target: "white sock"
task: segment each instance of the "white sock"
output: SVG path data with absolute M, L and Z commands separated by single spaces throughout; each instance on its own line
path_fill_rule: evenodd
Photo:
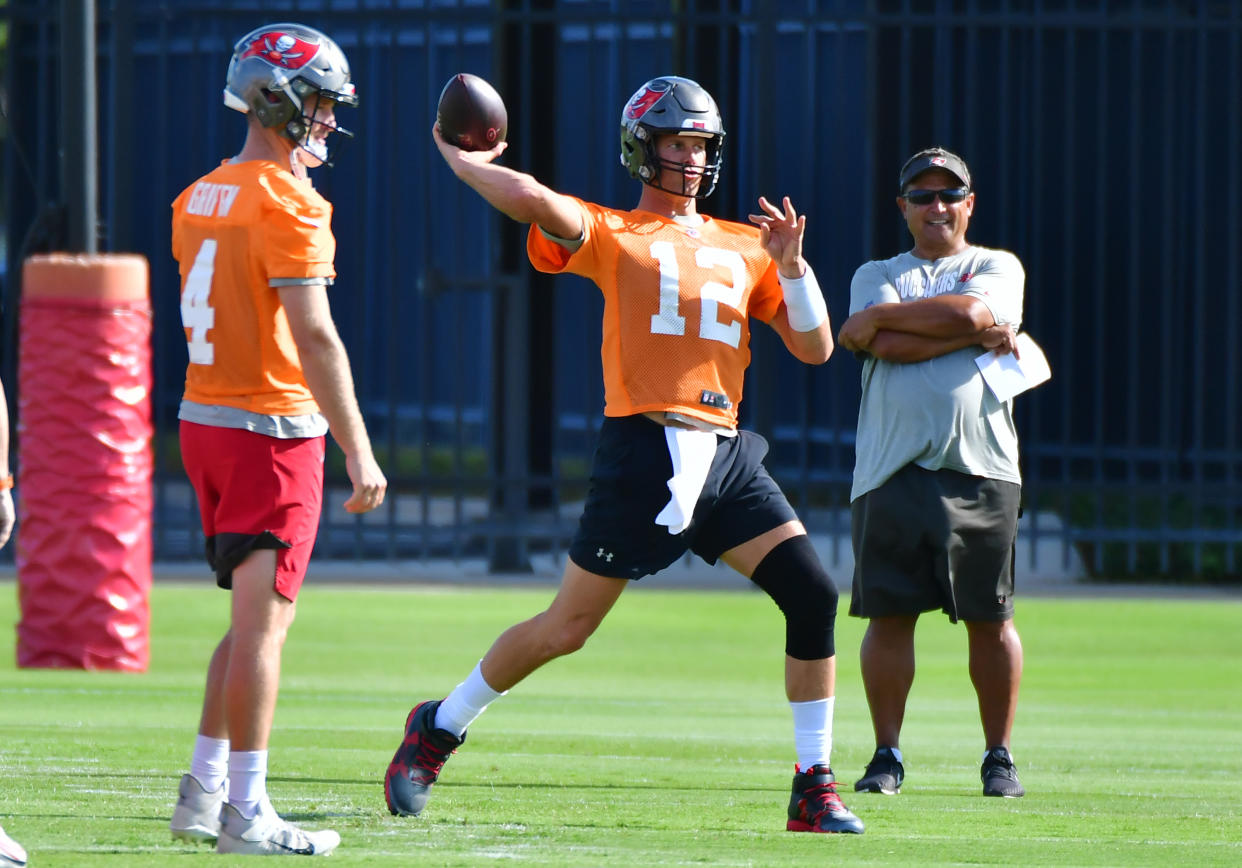
M 233 805 L 243 817 L 252 818 L 257 812 L 260 802 L 266 797 L 266 778 L 268 758 L 268 750 L 231 751 L 228 758 L 229 804 Z
M 829 697 L 825 699 L 806 702 L 791 702 L 790 706 L 793 714 L 795 746 L 799 768 L 804 772 L 814 765 L 829 766 L 832 742 L 832 721 L 835 697 Z
M 229 739 L 218 739 L 199 734 L 196 739 L 189 772 L 207 792 L 214 792 L 225 782 L 228 771 Z
M 456 687 L 440 705 L 437 709 L 434 726 L 460 736 L 485 710 L 489 703 L 508 692 L 497 692 L 488 685 L 482 674 L 480 661 L 465 680 Z

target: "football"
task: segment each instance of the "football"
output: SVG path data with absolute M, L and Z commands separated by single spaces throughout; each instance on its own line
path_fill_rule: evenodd
M 467 151 L 489 150 L 505 138 L 507 131 L 507 111 L 500 95 L 486 80 L 469 73 L 460 73 L 453 76 L 443 87 L 437 107 L 437 124 L 445 141 Z

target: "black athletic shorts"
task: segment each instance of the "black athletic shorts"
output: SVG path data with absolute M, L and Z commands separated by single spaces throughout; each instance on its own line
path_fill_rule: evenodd
M 1000 621 L 1012 618 L 1014 585 L 1013 562 L 1021 493 L 1019 484 L 972 476 L 948 469 L 930 471 L 910 463 L 878 488 L 859 497 L 852 505 L 852 534 L 855 559 L 850 614 L 866 618 L 910 615 L 941 608 L 952 621 Z
M 765 439 L 755 433 L 742 431 L 735 437 L 717 436 L 717 450 L 688 528 L 680 534 L 671 534 L 668 527 L 655 524 L 655 518 L 669 502 L 672 464 L 663 426 L 642 415 L 606 418 L 601 426 L 591 474 L 591 487 L 569 554 L 574 563 L 591 572 L 610 577 L 639 579 L 669 566 L 689 550 L 712 564 L 725 552 L 797 517 L 795 512 L 762 463 L 769 447 Z

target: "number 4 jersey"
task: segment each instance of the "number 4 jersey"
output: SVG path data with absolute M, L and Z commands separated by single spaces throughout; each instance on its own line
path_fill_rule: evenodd
M 310 186 L 273 161 L 226 162 L 183 191 L 173 203 L 172 254 L 178 260 L 182 284 L 181 311 L 189 355 L 184 399 L 197 404 L 228 407 L 259 415 L 294 416 L 319 412 L 305 380 L 297 351 L 278 293 L 278 287 L 333 282 L 335 243 L 330 226 L 332 206 Z
M 604 295 L 602 358 L 607 416 L 625 416 L 651 411 L 671 411 L 730 428 L 736 427 L 745 369 L 749 363 L 749 317 L 770 323 L 783 300 L 775 263 L 759 243 L 759 228 L 704 217 L 700 225 L 688 226 L 647 211 L 616 211 L 579 200 L 587 230 L 582 246 L 572 254 L 532 225 L 528 238 L 528 255 L 537 271 L 578 274 L 595 282 Z

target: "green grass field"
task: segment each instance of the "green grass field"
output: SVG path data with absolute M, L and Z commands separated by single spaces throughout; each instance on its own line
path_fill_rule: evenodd
M 868 824 L 865 836 L 796 835 L 783 830 L 793 764 L 791 723 L 781 684 L 783 630 L 776 609 L 759 593 L 662 591 L 656 578 L 628 592 L 585 650 L 547 666 L 486 712 L 448 766 L 421 818 L 392 818 L 384 806 L 381 778 L 415 699 L 441 697 L 463 677 L 501 628 L 542 608 L 551 590 L 449 590 L 308 586 L 286 649 L 283 685 L 273 737 L 269 790 L 279 811 L 310 828 L 335 827 L 344 838 L 330 865 L 564 865 L 568 866 L 881 864 L 886 865 L 1242 865 L 1242 601 L 1021 599 L 1018 614 L 1027 663 L 1013 749 L 1028 796 L 1017 801 L 982 798 L 977 770 L 984 745 L 965 668 L 965 631 L 937 615 L 923 619 L 918 636 L 919 669 L 904 729 L 907 783 L 898 797 L 854 794 L 852 787 L 873 746 L 856 660 L 862 624 L 843 615 L 839 621 L 839 677 L 833 761 L 848 805 Z M 31 866 L 204 866 L 231 860 L 170 842 L 167 827 L 179 777 L 188 765 L 207 657 L 224 627 L 227 596 L 204 586 L 160 586 L 152 594 L 152 665 L 147 675 L 15 670 L 11 651 L 0 663 L 0 823 L 28 848 Z M 16 624 L 16 594 L 12 583 L 0 585 L 0 624 Z

